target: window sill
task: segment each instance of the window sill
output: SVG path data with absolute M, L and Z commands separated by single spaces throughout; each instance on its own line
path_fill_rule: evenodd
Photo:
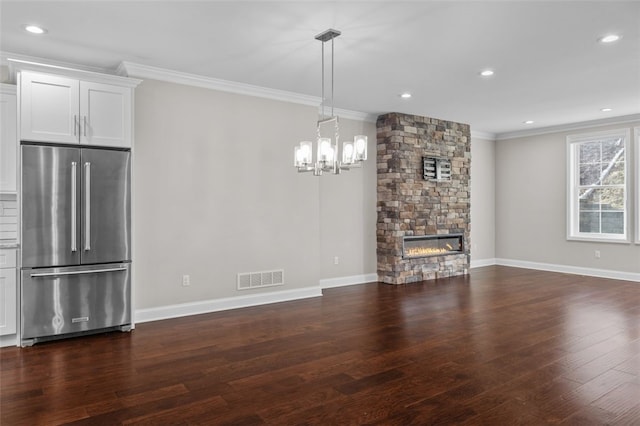
M 628 244 L 629 246 L 632 242 L 627 238 L 621 238 L 601 237 L 597 237 L 587 236 L 583 237 L 579 236 L 568 236 L 567 241 L 595 242 L 600 243 Z

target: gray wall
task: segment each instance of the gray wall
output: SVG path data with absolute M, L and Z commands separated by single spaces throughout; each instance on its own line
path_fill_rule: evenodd
M 341 138 L 352 138 L 356 135 L 363 134 L 368 136 L 368 161 L 364 162 L 362 168 L 345 171 L 339 175 L 327 175 L 320 178 L 320 253 L 319 262 L 321 279 L 344 277 L 366 274 L 375 274 L 376 270 L 376 132 L 375 123 L 340 119 L 340 130 Z M 333 261 L 338 256 L 338 265 Z M 305 178 L 316 179 L 310 176 Z
M 292 165 L 294 144 L 314 137 L 317 108 L 313 107 L 145 79 L 135 92 L 134 196 L 134 250 L 135 308 L 140 309 L 266 292 L 318 286 L 320 278 L 371 273 L 375 271 L 375 124 L 341 120 L 341 134 L 365 133 L 369 138 L 370 161 L 363 170 L 353 170 L 342 176 L 315 177 L 297 173 Z M 285 286 L 247 291 L 236 291 L 236 273 L 285 269 Z M 191 275 L 191 286 L 181 287 L 182 274 Z M 340 256 L 340 265 L 333 265 L 333 256 Z
M 471 241 L 471 262 L 472 266 L 483 261 L 491 263 L 495 258 L 495 155 L 495 141 L 473 136 L 472 132 L 471 143 Z
M 640 272 L 640 244 L 629 244 L 573 241 L 566 240 L 567 184 L 567 158 L 566 137 L 570 134 L 578 134 L 639 126 L 640 122 L 619 125 L 594 127 L 567 132 L 561 132 L 497 141 L 496 149 L 496 258 L 628 272 Z M 596 259 L 594 255 L 595 250 L 601 251 L 601 259 Z M 632 187 L 631 199 L 634 199 Z M 631 220 L 631 232 L 634 225 Z

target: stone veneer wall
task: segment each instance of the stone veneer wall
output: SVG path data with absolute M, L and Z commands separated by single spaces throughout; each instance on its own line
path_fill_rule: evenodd
M 388 113 L 377 118 L 377 269 L 379 281 L 391 284 L 402 284 L 448 276 L 466 274 L 469 268 L 470 256 L 470 125 L 418 116 L 395 113 Z M 402 258 L 402 241 L 404 236 L 415 236 L 464 233 L 465 252 L 456 254 L 408 259 Z M 423 179 L 422 159 L 424 157 L 445 157 L 451 160 L 451 181 L 429 181 Z

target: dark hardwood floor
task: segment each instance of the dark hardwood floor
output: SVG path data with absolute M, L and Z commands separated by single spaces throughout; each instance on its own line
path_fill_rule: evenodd
M 474 268 L 470 276 L 399 286 L 370 284 L 325 290 L 324 297 L 142 324 L 132 333 L 113 333 L 41 344 L 28 348 L 1 349 L 1 425 L 75 424 L 90 425 L 135 424 L 172 425 L 205 424 L 217 425 L 292 424 L 348 425 L 353 424 L 407 425 L 450 424 L 491 425 L 544 424 L 594 425 L 640 425 L 640 283 L 628 282 L 503 267 Z

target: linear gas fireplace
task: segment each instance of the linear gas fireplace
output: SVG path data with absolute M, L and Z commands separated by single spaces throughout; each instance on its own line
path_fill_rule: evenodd
M 446 234 L 444 235 L 410 236 L 403 237 L 403 258 L 414 258 L 464 253 L 464 234 Z

